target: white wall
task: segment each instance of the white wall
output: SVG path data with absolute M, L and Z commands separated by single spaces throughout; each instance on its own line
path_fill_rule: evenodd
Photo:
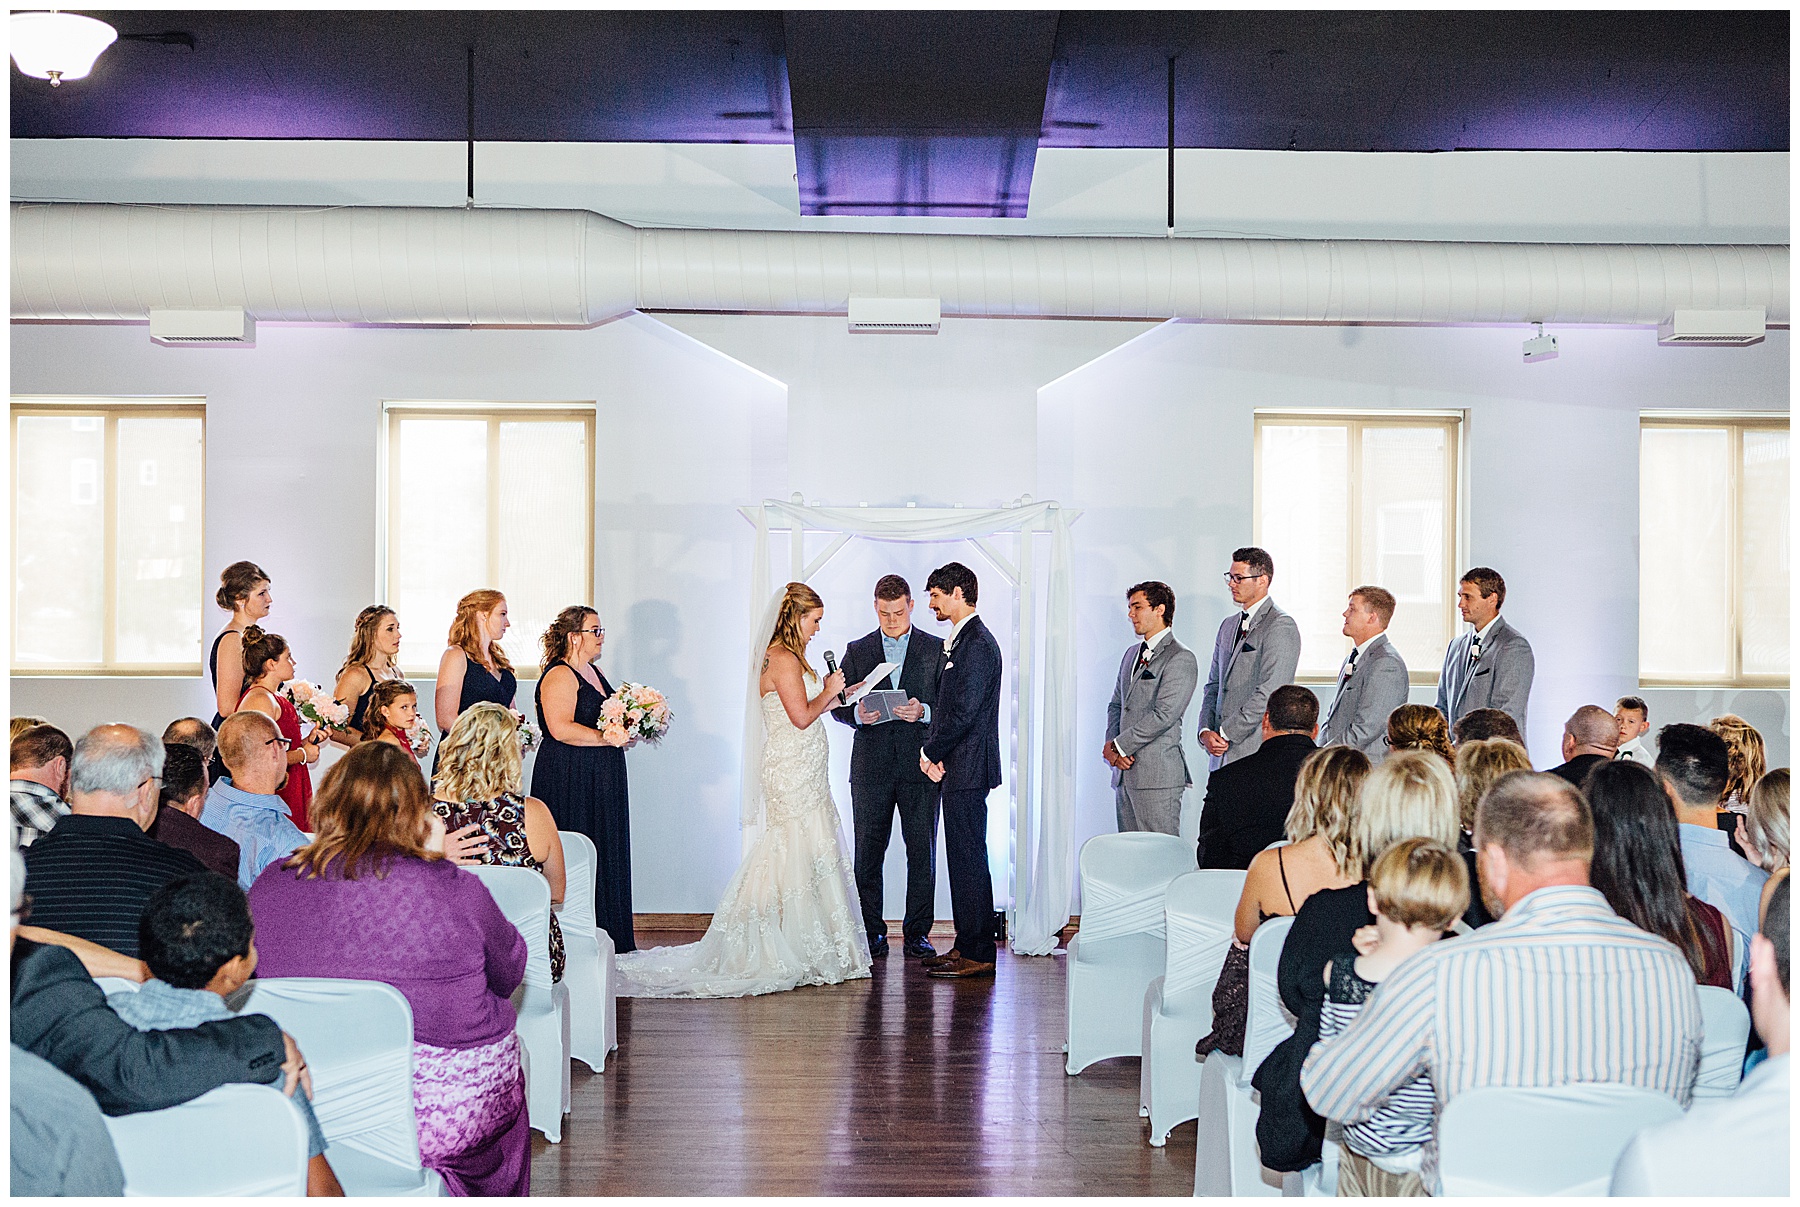
M 1076 526 L 1079 750 L 1098 751 L 1107 692 L 1128 640 L 1121 591 L 1143 577 L 1168 580 L 1181 598 L 1177 632 L 1204 650 L 1228 605 L 1219 574 L 1231 549 L 1250 540 L 1252 411 L 1259 406 L 1468 409 L 1471 561 L 1497 566 L 1510 583 L 1506 615 L 1532 640 L 1539 659 L 1529 734 L 1537 762 L 1551 761 L 1561 720 L 1581 702 L 1608 703 L 1636 685 L 1636 412 L 1657 407 L 1787 408 L 1788 332 L 1748 349 L 1658 349 L 1647 330 L 1564 330 L 1559 361 L 1521 366 L 1519 330 L 1170 325 L 1041 320 L 948 320 L 939 336 L 849 336 L 841 317 L 635 316 L 588 331 L 372 330 L 262 326 L 255 349 L 169 349 L 151 345 L 143 326 L 14 326 L 12 388 L 16 393 L 197 394 L 208 398 L 207 574 L 247 556 L 275 576 L 276 626 L 295 643 L 305 675 L 326 678 L 341 659 L 355 611 L 378 597 L 375 464 L 382 398 L 594 399 L 598 404 L 595 599 L 610 629 L 605 669 L 668 689 L 679 721 L 664 747 L 631 754 L 637 909 L 647 912 L 709 910 L 739 857 L 735 816 L 751 531 L 736 507 L 796 490 L 826 503 L 993 505 L 1027 492 L 1086 509 Z M 41 712 L 74 731 L 108 718 L 157 727 L 179 714 L 212 712 L 205 679 L 28 679 L 12 680 L 12 712 Z M 895 562 L 916 581 L 945 555 L 981 566 L 965 546 L 897 551 L 858 543 L 819 577 L 828 597 L 826 636 L 835 648 L 873 626 L 867 603 L 873 577 Z M 1763 728 L 1774 764 L 1789 758 L 1787 692 L 1649 694 L 1655 722 L 1705 718 L 1729 706 Z M 1112 798 L 1097 753 L 1081 756 L 1077 840 L 1112 827 Z M 899 839 L 889 860 L 887 915 L 900 916 Z M 832 727 L 840 797 L 847 735 Z M 330 499 L 322 521 L 299 500 Z

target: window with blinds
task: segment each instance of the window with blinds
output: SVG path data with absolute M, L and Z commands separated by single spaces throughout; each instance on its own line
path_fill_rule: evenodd
M 1789 423 L 1785 415 L 1727 417 L 1645 413 L 1640 431 L 1639 588 L 1639 681 L 1653 685 L 1786 686 L 1789 664 Z
M 1296 619 L 1302 634 L 1301 680 L 1332 680 L 1351 644 L 1341 633 L 1348 592 L 1358 585 L 1382 586 L 1394 594 L 1398 604 L 1387 634 L 1406 661 L 1414 683 L 1433 684 L 1455 627 L 1461 415 L 1441 412 L 1319 413 L 1258 412 L 1255 422 L 1254 515 L 1255 543 L 1269 551 L 1277 570 L 1270 594 Z
M 434 674 L 458 599 L 471 590 L 492 586 L 506 595 L 511 626 L 501 644 L 521 676 L 536 673 L 541 634 L 558 611 L 571 604 L 591 602 L 593 593 L 594 413 L 592 405 L 543 406 L 388 403 L 386 409 L 387 461 L 387 526 L 385 547 L 388 602 L 400 615 L 403 637 L 399 663 L 406 674 Z
M 200 399 L 15 398 L 11 407 L 13 463 L 12 538 L 14 585 L 11 662 L 12 674 L 197 674 L 200 668 L 202 608 L 205 597 L 202 550 L 205 466 L 205 409 Z

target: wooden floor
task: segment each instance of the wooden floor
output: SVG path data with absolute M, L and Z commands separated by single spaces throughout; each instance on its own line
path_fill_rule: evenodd
M 1063 1072 L 1064 956 L 1014 957 L 1001 950 L 996 980 L 965 983 L 928 980 L 916 961 L 902 960 L 896 935 L 890 956 L 876 960 L 872 979 L 751 998 L 707 1001 L 619 999 L 619 1048 L 600 1076 L 575 1063 L 572 1111 L 558 1146 L 533 1133 L 532 1190 L 537 1195 L 1191 1195 L 1196 1124 L 1178 1127 L 1163 1150 L 1149 1148 L 1138 1109 L 1138 1060 L 1107 1060 L 1072 1078 Z M 657 943 L 687 942 L 700 936 L 658 934 Z

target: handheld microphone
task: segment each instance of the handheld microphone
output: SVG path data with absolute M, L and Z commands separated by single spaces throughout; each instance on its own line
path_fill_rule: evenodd
M 827 648 L 824 655 L 824 659 L 829 674 L 837 674 L 838 668 L 834 653 Z M 841 703 L 847 703 L 846 693 L 842 689 L 837 695 Z

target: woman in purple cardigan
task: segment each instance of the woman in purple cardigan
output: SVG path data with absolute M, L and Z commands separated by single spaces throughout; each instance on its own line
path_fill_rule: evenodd
M 263 977 L 334 977 L 383 981 L 403 992 L 412 1007 L 414 1029 L 414 1097 L 423 1165 L 438 1171 L 453 1196 L 523 1196 L 529 1194 L 529 1135 L 519 1046 L 510 995 L 522 980 L 528 953 L 519 931 L 505 919 L 483 883 L 430 847 L 443 846 L 442 827 L 422 778 L 404 750 L 383 742 L 358 745 L 328 772 L 310 810 L 317 838 L 259 876 L 249 892 Z

